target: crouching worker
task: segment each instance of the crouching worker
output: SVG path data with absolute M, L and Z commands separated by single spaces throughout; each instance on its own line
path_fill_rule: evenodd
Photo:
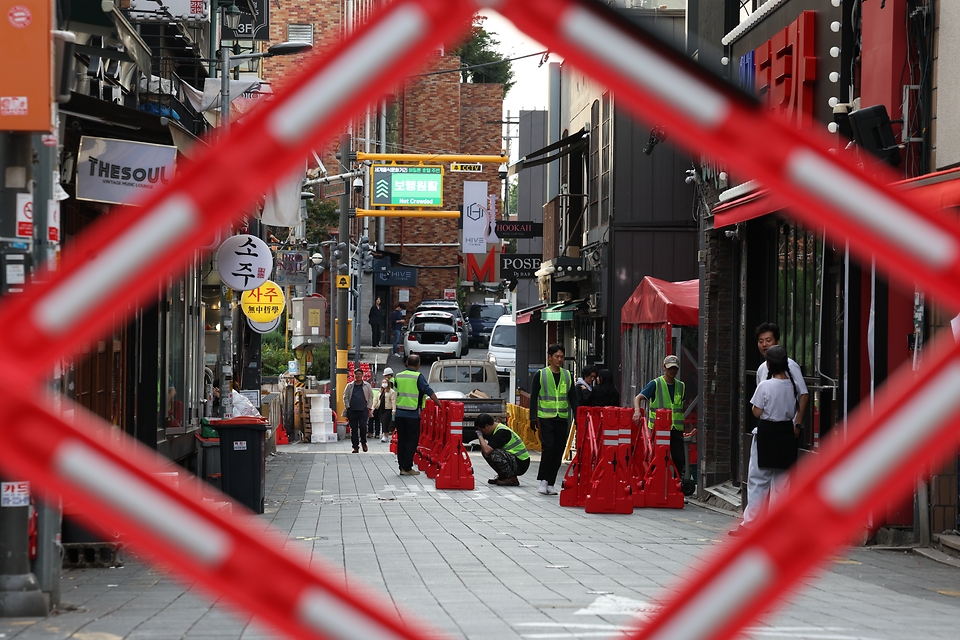
M 483 456 L 492 469 L 497 473 L 497 477 L 489 479 L 488 483 L 503 486 L 520 486 L 518 476 L 522 475 L 528 470 L 530 463 L 530 456 L 520 437 L 504 424 L 496 424 L 492 416 L 488 414 L 482 414 L 475 419 L 474 424 Z

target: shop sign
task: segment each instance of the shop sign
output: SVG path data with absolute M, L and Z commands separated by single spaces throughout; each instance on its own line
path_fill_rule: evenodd
M 255 289 L 263 284 L 271 275 L 273 268 L 273 257 L 268 246 L 261 238 L 248 234 L 233 235 L 222 243 L 217 253 L 217 269 L 222 282 L 227 286 L 235 290 L 244 291 Z
M 374 273 L 375 284 L 381 286 L 394 286 L 413 287 L 417 286 L 417 269 L 412 267 L 389 267 L 386 271 L 382 271 Z
M 255 289 L 243 293 L 241 297 L 241 309 L 246 316 L 256 322 L 266 323 L 279 318 L 285 307 L 285 299 L 281 287 L 274 282 L 269 280 Z
M 15 482 L 0 482 L 0 507 L 28 507 L 30 504 L 30 483 L 27 481 L 17 481 Z
M 803 11 L 795 21 L 777 33 L 768 41 L 752 52 L 755 66 L 755 91 L 767 108 L 775 112 L 790 126 L 801 129 L 813 126 L 814 92 L 816 82 L 815 11 Z
M 504 221 L 500 220 L 496 222 L 495 233 L 501 238 L 538 238 L 543 236 L 543 223 L 528 221 Z
M 535 277 L 535 272 L 540 269 L 543 257 L 539 254 L 500 254 L 500 268 L 501 278 L 510 280 L 521 279 L 531 279 Z
M 134 204 L 142 201 L 149 195 L 164 187 L 174 178 L 177 150 L 175 146 L 169 146 L 83 136 L 80 145 L 77 167 L 76 199 L 119 204 Z
M 281 286 L 301 285 L 305 285 L 309 283 L 308 273 L 308 269 L 311 264 L 308 253 L 304 251 L 278 251 L 275 256 L 275 266 L 273 276 L 274 281 Z

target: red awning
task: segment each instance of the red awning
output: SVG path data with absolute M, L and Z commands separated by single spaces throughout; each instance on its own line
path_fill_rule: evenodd
M 960 169 L 951 169 L 892 183 L 892 188 L 908 190 L 927 206 L 938 210 L 946 208 L 960 206 Z M 784 208 L 768 189 L 760 189 L 714 208 L 714 228 L 718 229 L 773 213 Z
M 525 324 L 530 322 L 534 314 L 538 312 L 546 306 L 544 302 L 529 308 L 517 311 L 516 324 Z
M 668 324 L 690 326 L 699 326 L 699 280 L 669 282 L 646 276 L 641 282 L 622 308 L 621 315 L 621 326 L 640 324 Z

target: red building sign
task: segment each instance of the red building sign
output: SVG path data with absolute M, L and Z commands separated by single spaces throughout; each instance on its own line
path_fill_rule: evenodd
M 755 51 L 756 77 L 756 91 L 768 108 L 778 113 L 788 125 L 797 128 L 806 128 L 812 124 L 816 75 L 815 29 L 815 11 L 804 11 L 793 23 L 779 32 Z

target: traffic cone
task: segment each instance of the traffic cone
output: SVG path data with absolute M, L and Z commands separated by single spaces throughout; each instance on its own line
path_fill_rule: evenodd
M 276 445 L 282 445 L 289 444 L 289 439 L 285 428 L 283 424 L 282 416 L 281 415 L 278 425 L 276 429 Z

